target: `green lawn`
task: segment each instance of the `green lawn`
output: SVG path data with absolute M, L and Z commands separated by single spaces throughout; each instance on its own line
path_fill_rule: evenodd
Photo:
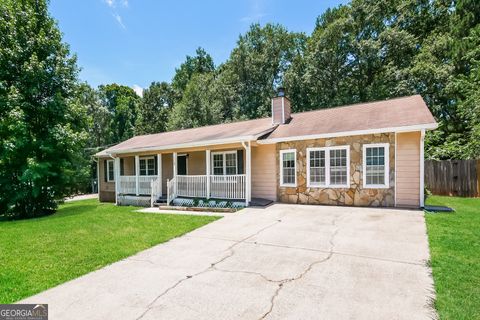
M 80 276 L 145 249 L 183 234 L 217 219 L 216 217 L 200 216 L 145 214 L 136 212 L 136 207 L 117 207 L 111 204 L 102 204 L 95 200 L 85 200 L 63 204 L 56 214 L 46 217 L 28 220 L 0 222 L 0 303 L 11 303 Z
M 455 209 L 456 213 L 448 213 L 426 214 L 426 218 L 431 254 L 431 262 L 437 297 L 435 305 L 442 320 L 450 319 L 454 320 L 467 319 L 480 319 L 480 199 L 432 196 L 427 199 L 427 205 L 445 205 Z

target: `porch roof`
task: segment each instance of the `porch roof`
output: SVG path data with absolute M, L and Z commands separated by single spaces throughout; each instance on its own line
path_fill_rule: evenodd
M 110 154 L 116 154 L 145 151 L 163 150 L 188 147 L 203 146 L 254 140 L 272 131 L 277 126 L 273 126 L 271 118 L 263 118 L 258 119 L 194 128 L 146 135 L 136 136 L 102 151 L 94 155 L 98 157 L 106 156 Z

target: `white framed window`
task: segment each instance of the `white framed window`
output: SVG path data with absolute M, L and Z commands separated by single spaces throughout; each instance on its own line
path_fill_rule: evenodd
M 350 188 L 350 146 L 335 146 L 333 147 L 307 148 L 307 187 Z
M 326 184 L 326 150 L 322 148 L 307 148 L 307 187 L 323 186 L 327 185 Z
M 106 167 L 107 173 L 107 180 L 108 182 L 112 182 L 115 181 L 114 164 L 114 160 L 107 160 L 107 169 Z
M 389 143 L 381 143 L 377 144 L 363 144 L 363 188 L 389 188 Z
M 234 151 L 218 152 L 212 152 L 212 169 L 213 175 L 237 175 L 237 152 L 235 149 Z
M 290 149 L 286 150 L 280 150 L 280 186 L 289 187 L 296 187 L 297 183 L 296 168 L 296 149 Z
M 140 176 L 150 176 L 155 175 L 155 158 L 153 157 L 143 157 L 139 159 L 139 172 Z

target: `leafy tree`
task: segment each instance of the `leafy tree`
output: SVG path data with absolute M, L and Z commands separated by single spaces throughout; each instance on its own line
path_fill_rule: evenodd
M 87 128 L 88 136 L 87 147 L 91 148 L 107 146 L 112 138 L 110 128 L 112 119 L 109 111 L 105 105 L 103 105 L 98 91 L 91 87 L 87 83 L 83 83 L 78 86 L 74 96 L 75 102 L 87 110 L 86 116 L 87 122 Z
M 237 45 L 233 50 L 228 61 L 221 68 L 219 79 L 220 83 L 219 88 L 225 91 L 224 96 L 228 97 L 229 108 L 233 119 L 266 117 L 271 113 L 271 98 L 275 92 L 275 88 L 283 83 L 283 76 L 296 55 L 301 53 L 305 39 L 305 35 L 289 32 L 283 27 L 279 25 L 268 24 L 262 27 L 258 24 L 253 24 L 245 35 L 241 35 L 237 41 Z
M 144 90 L 143 97 L 138 107 L 138 115 L 135 130 L 137 134 L 144 134 L 157 133 L 166 131 L 170 112 L 174 103 L 174 93 L 172 88 L 167 82 L 153 82 L 150 87 Z
M 110 123 L 110 141 L 107 143 L 116 143 L 130 138 L 134 135 L 137 116 L 137 108 L 140 98 L 131 87 L 115 84 L 110 84 L 108 85 L 103 85 L 99 86 L 99 91 L 102 103 L 110 113 L 112 119 Z
M 201 74 L 208 73 L 215 71 L 215 66 L 212 58 L 203 48 L 199 47 L 196 51 L 196 55 L 192 57 L 188 55 L 186 57 L 186 61 L 182 63 L 176 71 L 172 81 L 172 86 L 176 93 L 176 101 L 181 100 L 184 90 L 185 91 L 188 84 L 193 75 L 197 74 Z
M 4 0 L 0 2 L 0 82 L 0 212 L 12 217 L 19 218 L 33 217 L 52 212 L 56 207 L 55 199 L 63 197 L 76 182 L 76 165 L 81 157 L 81 149 L 84 145 L 86 135 L 84 131 L 85 123 L 85 111 L 82 105 L 74 103 L 72 97 L 75 91 L 77 80 L 76 58 L 70 55 L 68 46 L 62 42 L 61 34 L 55 22 L 48 14 L 46 1 L 24 1 Z
M 222 108 L 218 101 L 214 83 L 215 79 L 213 73 L 200 74 L 194 74 L 188 83 L 182 99 L 179 103 L 175 104 L 170 117 L 168 125 L 168 130 L 173 130 L 197 127 L 202 126 L 220 123 L 222 120 Z

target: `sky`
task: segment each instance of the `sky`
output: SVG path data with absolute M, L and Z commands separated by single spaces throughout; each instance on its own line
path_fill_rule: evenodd
M 196 48 L 203 47 L 213 58 L 216 65 L 226 61 L 240 34 L 244 34 L 252 23 L 280 23 L 290 31 L 311 33 L 317 17 L 328 8 L 347 2 L 346 0 L 206 0 L 179 0 L 175 1 L 159 0 L 50 0 L 50 13 L 57 20 L 65 40 L 70 46 L 71 51 L 77 55 L 80 71 L 80 79 L 95 87 L 101 84 L 116 83 L 130 86 L 139 92 L 153 81 L 171 81 L 177 67 L 185 60 L 186 55 L 194 55 Z

